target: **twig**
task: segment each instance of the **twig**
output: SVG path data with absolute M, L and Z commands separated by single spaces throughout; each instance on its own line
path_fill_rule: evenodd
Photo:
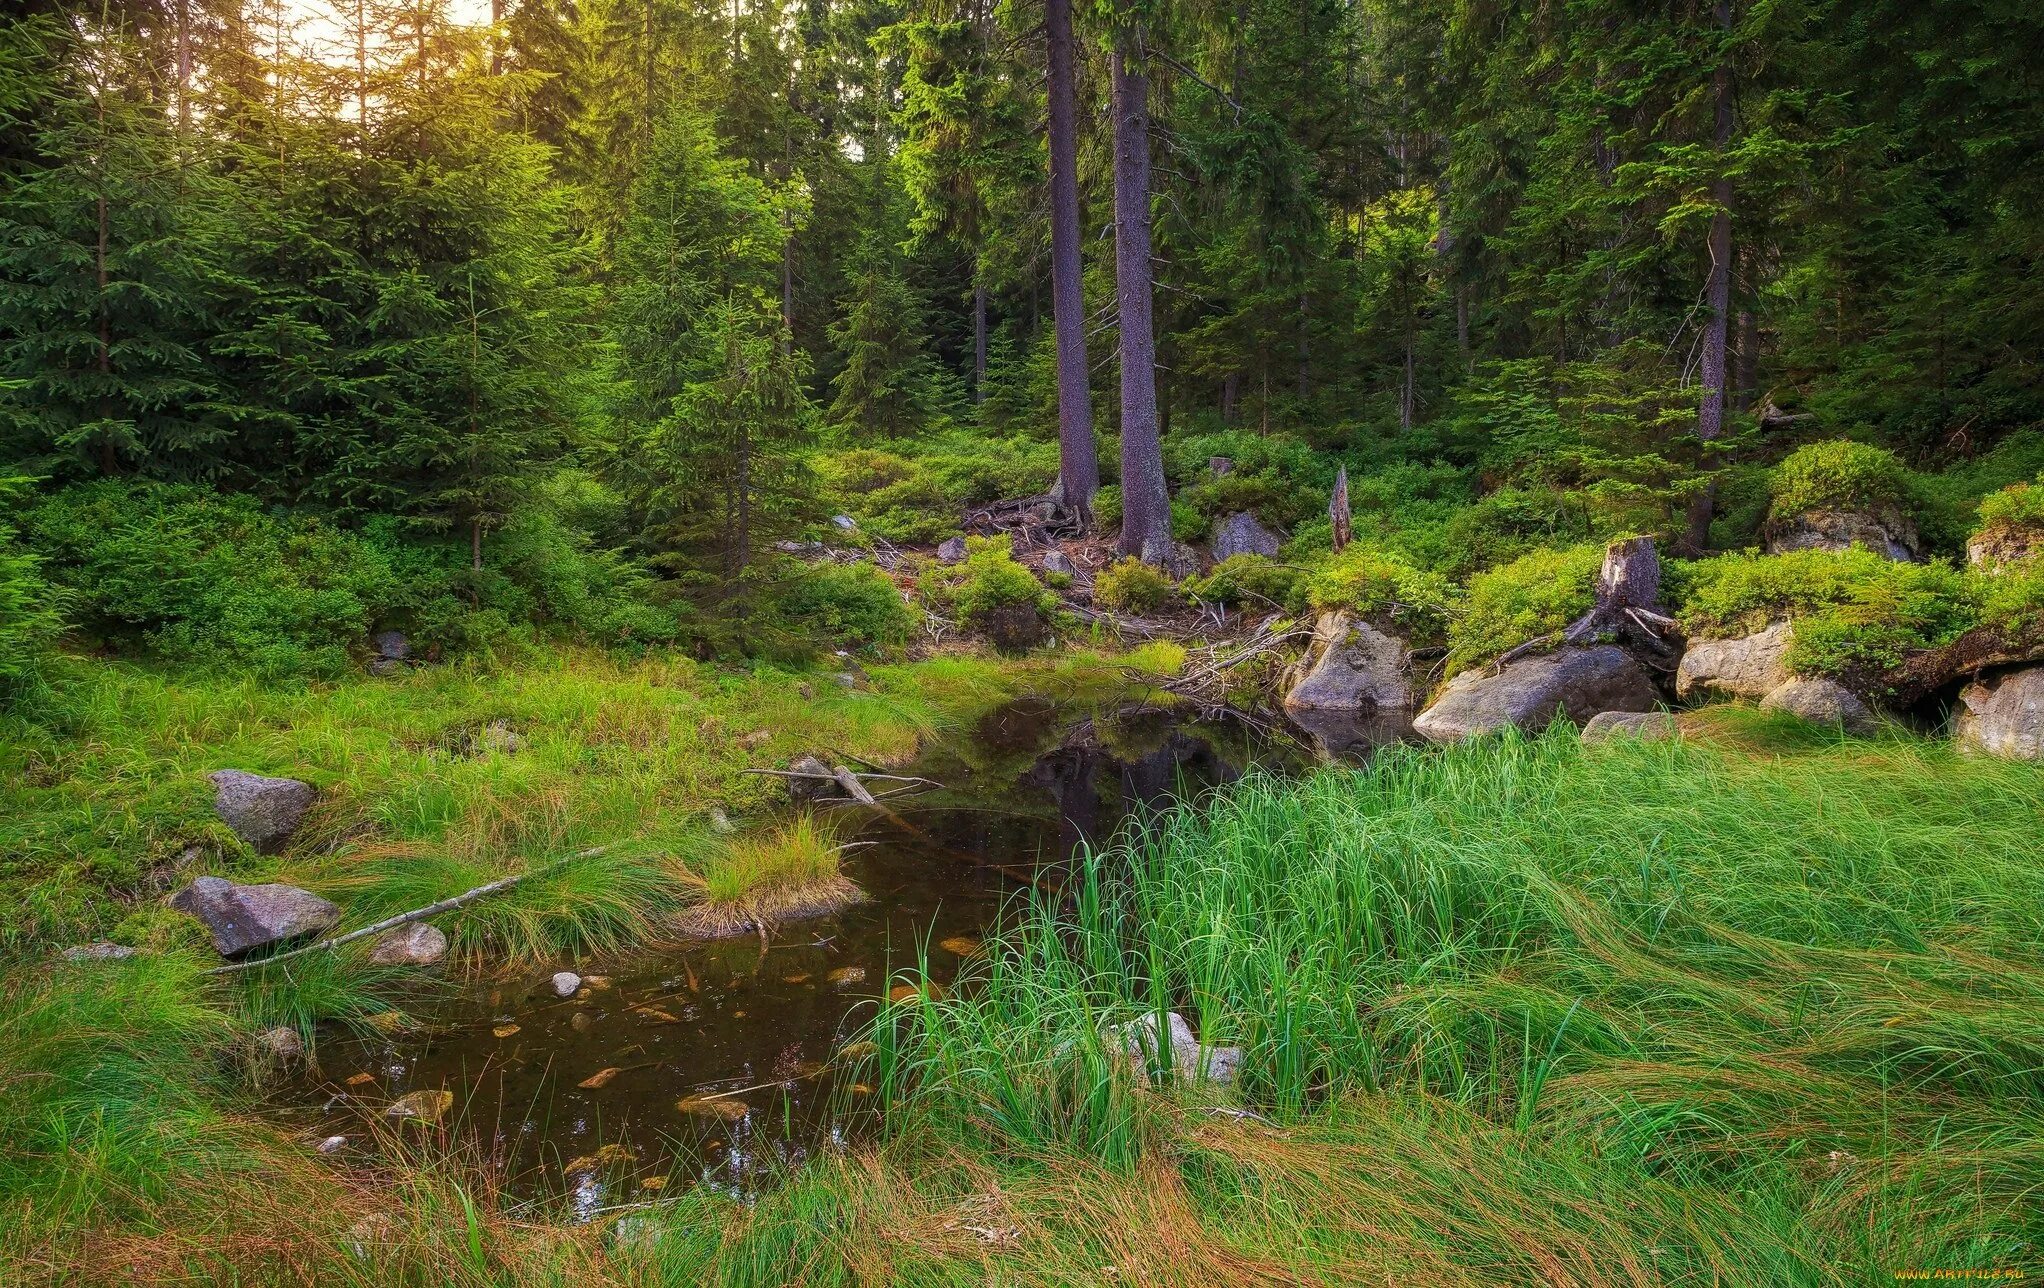
M 847 767 L 840 765 L 832 768 L 832 776 L 847 793 L 861 804 L 872 805 L 877 803 L 872 793 L 860 782 L 858 777 Z
M 205 975 L 223 975 L 273 964 L 319 951 L 333 949 L 356 940 L 459 908 L 495 893 L 508 889 L 533 876 L 542 874 L 572 862 L 597 856 L 605 852 L 610 846 L 600 846 L 555 860 L 537 869 L 492 881 L 453 897 L 384 920 L 345 934 L 273 956 L 231 963 L 204 971 Z

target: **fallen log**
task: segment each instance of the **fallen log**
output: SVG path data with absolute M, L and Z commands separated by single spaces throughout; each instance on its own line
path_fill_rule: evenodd
M 611 847 L 601 846 L 561 858 L 530 871 L 495 880 L 457 895 L 338 936 L 280 954 L 228 964 L 205 971 L 204 975 L 225 975 L 269 965 L 321 951 L 331 950 L 351 942 L 456 909 L 515 886 L 528 879 L 580 860 L 596 857 Z

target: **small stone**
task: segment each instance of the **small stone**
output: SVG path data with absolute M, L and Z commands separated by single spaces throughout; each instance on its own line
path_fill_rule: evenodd
M 558 997 L 566 998 L 574 995 L 581 986 L 582 980 L 580 975 L 571 971 L 562 971 L 554 974 L 551 979 L 552 989 Z
M 1629 738 L 1645 741 L 1660 741 L 1676 737 L 1679 731 L 1675 718 L 1666 712 L 1631 712 L 1609 711 L 1594 715 L 1582 728 L 1580 737 L 1585 744 L 1609 741 L 1615 738 Z
M 712 830 L 721 835 L 730 835 L 736 831 L 736 827 L 724 809 L 720 807 L 711 807 L 706 817 Z
M 1209 458 L 1208 465 L 1210 475 L 1214 478 L 1224 477 L 1233 472 L 1235 465 L 1231 458 L 1224 456 L 1214 456 Z
M 215 787 L 215 811 L 236 835 L 260 853 L 277 853 L 299 826 L 316 796 L 313 786 L 295 779 L 266 777 L 229 768 L 209 775 Z
M 1042 563 L 1042 570 L 1047 575 L 1076 576 L 1077 570 L 1071 559 L 1061 550 L 1053 549 L 1045 554 Z
M 63 960 L 74 963 L 97 961 L 123 960 L 134 956 L 138 952 L 135 948 L 106 941 L 100 941 L 89 944 L 69 947 L 61 953 Z
M 369 964 L 381 966 L 409 965 L 416 966 L 431 966 L 443 960 L 448 950 L 448 941 L 444 932 L 426 922 L 414 922 L 385 932 L 375 940 L 369 956 Z
M 827 977 L 828 982 L 841 985 L 865 982 L 867 972 L 863 966 L 852 965 L 838 968 L 831 971 Z
M 939 563 L 945 565 L 955 565 L 963 561 L 967 555 L 967 545 L 963 536 L 954 536 L 940 543 L 936 550 L 936 557 Z
M 371 639 L 377 658 L 401 661 L 410 658 L 411 650 L 407 638 L 401 631 L 388 630 L 378 633 Z
M 260 1045 L 271 1054 L 281 1059 L 293 1060 L 304 1056 L 304 1045 L 302 1036 L 297 1029 L 287 1026 L 278 1026 L 264 1032 L 258 1039 Z
M 773 735 L 770 731 L 762 730 L 755 730 L 742 735 L 737 739 L 737 743 L 740 748 L 747 751 L 757 750 L 770 741 Z
M 1218 1084 L 1234 1082 L 1244 1055 L 1239 1047 L 1213 1046 L 1204 1049 L 1183 1018 L 1173 1011 L 1167 1017 L 1169 1040 L 1169 1063 L 1176 1077 L 1184 1081 L 1206 1081 Z M 1147 1013 L 1132 1021 L 1105 1029 L 1109 1047 L 1130 1059 L 1136 1069 L 1138 1085 L 1149 1086 L 1148 1067 L 1152 1060 L 1162 1062 L 1165 1055 L 1159 1044 L 1157 1016 L 1153 1013 Z
M 1837 681 L 1827 678 L 1792 680 L 1773 691 L 1760 703 L 1761 709 L 1787 712 L 1809 722 L 1841 729 L 1854 736 L 1867 736 L 1877 729 L 1878 721 L 1871 709 L 1857 696 Z
M 332 1155 L 341 1152 L 348 1145 L 348 1138 L 343 1135 L 334 1135 L 326 1138 L 317 1145 L 317 1152 L 323 1155 Z
M 831 520 L 832 524 L 840 530 L 846 532 L 856 531 L 858 524 L 851 516 L 841 513 L 833 516 Z
M 385 1111 L 386 1116 L 423 1122 L 433 1122 L 439 1120 L 453 1104 L 454 1097 L 452 1091 L 445 1089 L 430 1089 L 411 1092 L 392 1103 Z
M 474 736 L 473 744 L 476 754 L 514 754 L 523 750 L 526 744 L 524 738 L 505 720 L 492 720 L 480 727 Z

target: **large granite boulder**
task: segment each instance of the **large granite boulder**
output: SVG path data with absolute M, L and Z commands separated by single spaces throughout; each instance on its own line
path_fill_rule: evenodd
M 1913 562 L 1921 560 L 1921 541 L 1915 523 L 1897 507 L 1885 505 L 1870 511 L 1819 510 L 1769 520 L 1763 531 L 1766 551 L 1772 555 L 1807 549 L 1842 552 L 1858 545 L 1895 561 Z
M 1216 526 L 1211 544 L 1212 558 L 1218 562 L 1236 555 L 1251 554 L 1268 558 L 1277 556 L 1281 544 L 1279 538 L 1264 527 L 1253 514 L 1245 511 L 1230 515 Z
M 1588 745 L 1620 738 L 1629 738 L 1642 741 L 1661 741 L 1678 737 L 1679 731 L 1675 717 L 1665 712 L 1630 712 L 1606 711 L 1593 716 L 1581 729 L 1581 740 Z
M 1732 639 L 1706 639 L 1690 641 L 1676 672 L 1676 695 L 1684 699 L 1714 694 L 1762 699 L 1791 678 L 1783 662 L 1792 640 L 1792 627 L 1785 621 L 1756 634 Z
M 279 884 L 240 885 L 217 877 L 203 876 L 171 898 L 170 906 L 194 917 L 207 927 L 216 951 L 229 958 L 327 930 L 340 920 L 342 910 L 327 900 L 296 887 Z
M 311 785 L 295 779 L 267 777 L 231 769 L 214 772 L 209 778 L 215 787 L 215 811 L 235 834 L 260 853 L 274 853 L 280 850 L 302 821 L 317 794 Z
M 1835 680 L 1820 677 L 1808 679 L 1792 679 L 1766 696 L 1759 705 L 1765 710 L 1788 712 L 1812 723 L 1838 728 L 1857 736 L 1871 734 L 1879 725 L 1873 712 L 1857 695 Z
M 1565 648 L 1512 661 L 1493 674 L 1488 668 L 1463 672 L 1450 681 L 1436 701 L 1415 720 L 1414 730 L 1435 741 L 1453 741 L 1510 726 L 1537 732 L 1558 717 L 1579 725 L 1602 711 L 1642 712 L 1657 709 L 1659 698 L 1645 669 L 1629 653 L 1613 645 Z
M 1405 642 L 1339 611 L 1323 613 L 1316 622 L 1314 637 L 1283 700 L 1287 709 L 1344 711 L 1403 710 L 1413 706 L 1413 695 L 1408 678 L 1409 650 Z
M 1989 680 L 1968 685 L 1960 694 L 1960 708 L 1955 721 L 1955 738 L 1960 749 L 2016 759 L 2044 760 L 2044 666 L 2032 666 Z

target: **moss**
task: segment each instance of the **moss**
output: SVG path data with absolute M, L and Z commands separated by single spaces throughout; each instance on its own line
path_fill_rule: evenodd
M 1771 511 L 1777 518 L 1821 510 L 1868 510 L 1880 506 L 1901 506 L 1910 494 L 1910 474 L 1894 454 L 1882 448 L 1850 440 L 1832 440 L 1806 445 L 1783 459 L 1770 476 Z
M 1340 554 L 1327 557 L 1314 568 L 1304 590 L 1308 605 L 1318 611 L 1345 610 L 1399 630 L 1417 643 L 1428 644 L 1442 640 L 1456 598 L 1452 584 L 1442 575 L 1422 570 L 1395 554 L 1353 545 Z
M 1136 558 L 1126 557 L 1095 575 L 1094 595 L 1097 600 L 1111 608 L 1140 615 L 1155 614 L 1182 601 L 1177 588 L 1165 572 Z
M 970 627 L 982 626 L 996 610 L 1015 605 L 1033 605 L 1041 612 L 1051 611 L 1056 599 L 1028 569 L 1014 560 L 1008 536 L 990 538 L 968 537 L 966 558 L 956 566 L 931 566 L 920 575 L 917 587 L 927 603 Z
M 1537 550 L 1472 579 L 1466 596 L 1448 630 L 1450 674 L 1490 660 L 1520 644 L 1561 630 L 1595 605 L 1594 584 L 1603 559 L 1603 548 L 1594 544 L 1566 548 Z

